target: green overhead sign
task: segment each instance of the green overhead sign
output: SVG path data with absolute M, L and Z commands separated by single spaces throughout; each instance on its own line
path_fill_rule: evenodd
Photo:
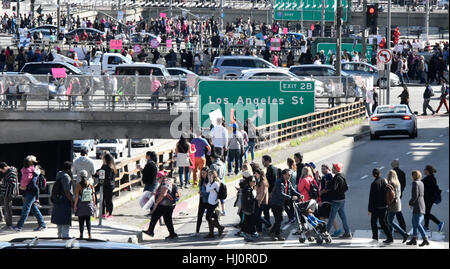
M 315 105 L 314 100 L 314 81 L 257 81 L 253 80 L 241 81 L 229 80 L 231 81 L 201 81 L 199 84 L 199 117 L 201 127 L 208 128 L 211 123 L 209 117 L 209 113 L 220 109 L 221 113 L 225 118 L 226 122 L 230 122 L 230 114 L 234 109 L 234 118 L 243 123 L 248 118 L 252 119 L 256 126 L 259 126 L 303 115 L 314 112 Z
M 296 0 L 274 0 L 274 20 L 299 21 L 322 21 L 322 10 L 324 11 L 325 17 L 325 22 L 332 22 L 335 20 L 336 8 L 336 0 L 302 0 L 304 1 Z M 348 6 L 348 0 L 342 0 L 342 9 L 343 11 L 342 18 L 345 23 L 347 20 Z M 323 3 L 325 5 L 322 7 Z
M 316 52 L 321 52 L 319 51 L 324 50 L 324 52 L 327 57 L 327 62 L 332 54 L 336 54 L 336 43 L 318 43 L 317 46 Z M 341 46 L 341 51 L 345 50 L 350 53 L 355 52 L 361 52 L 362 50 L 362 44 L 342 43 Z M 366 57 L 367 59 L 371 59 L 372 55 L 372 49 L 373 51 L 372 45 L 367 45 L 366 53 Z

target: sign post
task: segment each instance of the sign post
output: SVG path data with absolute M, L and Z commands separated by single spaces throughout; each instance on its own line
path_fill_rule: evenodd
M 201 128 L 209 128 L 210 124 L 209 112 L 219 110 L 225 117 L 226 122 L 230 121 L 229 117 L 232 109 L 235 111 L 235 119 L 243 122 L 247 119 L 252 119 L 255 125 L 259 126 L 279 121 L 314 112 L 315 99 L 314 96 L 314 90 L 315 86 L 313 81 L 282 81 L 253 80 L 249 81 L 200 81 L 199 86 L 199 99 L 200 97 L 199 117 Z M 226 96 L 222 93 L 227 92 Z
M 100 205 L 98 217 L 99 217 L 99 225 L 97 226 L 101 227 L 102 225 L 102 221 L 103 215 L 102 217 L 103 209 L 103 188 L 105 176 L 105 169 L 104 171 L 103 169 L 98 171 L 99 176 L 100 192 Z

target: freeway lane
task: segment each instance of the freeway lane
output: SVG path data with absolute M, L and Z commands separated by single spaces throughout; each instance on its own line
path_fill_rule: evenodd
M 448 217 L 449 193 L 448 142 L 448 117 L 423 117 L 418 120 L 419 130 L 419 137 L 415 139 L 397 137 L 371 141 L 367 138 L 355 143 L 353 148 L 346 150 L 337 149 L 321 160 L 304 160 L 308 161 L 315 161 L 319 167 L 323 163 L 329 164 L 339 161 L 344 164 L 344 169 L 349 185 L 349 190 L 347 194 L 346 209 L 349 224 L 355 238 L 349 240 L 336 240 L 328 247 L 364 248 L 378 246 L 368 245 L 371 236 L 370 227 L 370 218 L 367 212 L 368 197 L 371 179 L 370 173 L 375 166 L 381 169 L 384 176 L 390 168 L 390 162 L 397 157 L 400 161 L 400 166 L 408 176 L 407 184 L 402 201 L 403 211 L 408 231 L 411 231 L 411 211 L 406 204 L 411 195 L 411 187 L 410 174 L 412 170 L 417 169 L 423 170 L 426 164 L 432 164 L 438 171 L 436 175 L 440 187 L 443 191 L 442 196 L 442 203 L 434 207 L 432 211 L 438 218 L 447 223 L 442 234 L 435 232 L 437 228 L 435 224 L 430 223 L 432 242 L 432 247 L 448 247 Z M 296 225 L 285 226 L 285 234 L 288 240 L 284 242 L 272 241 L 266 237 L 258 243 L 246 243 L 243 239 L 234 235 L 237 230 L 232 225 L 238 222 L 236 210 L 233 206 L 235 190 L 229 189 L 229 198 L 226 204 L 227 216 L 223 217 L 220 222 L 226 226 L 226 234 L 221 238 L 209 240 L 203 238 L 207 233 L 207 221 L 202 222 L 201 237 L 194 237 L 197 210 L 189 210 L 188 214 L 174 219 L 176 232 L 180 235 L 180 239 L 168 242 L 163 239 L 168 234 L 164 226 L 154 239 L 144 235 L 144 243 L 154 248 L 219 247 L 230 248 L 269 248 L 292 247 L 309 247 L 309 244 L 300 245 L 296 236 L 290 235 Z M 389 246 L 395 248 L 406 248 L 397 241 L 396 244 Z M 381 233 L 380 240 L 384 238 L 385 234 Z M 380 243 L 379 247 L 384 247 Z

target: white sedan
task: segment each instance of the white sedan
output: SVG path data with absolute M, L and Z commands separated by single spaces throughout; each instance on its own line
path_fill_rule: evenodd
M 411 111 L 407 105 L 385 105 L 383 106 L 378 106 L 373 113 L 370 118 L 370 136 L 371 140 L 377 139 L 381 136 L 386 135 L 409 135 L 410 138 L 416 138 L 418 133 L 417 130 L 417 120 L 415 114 L 411 112 Z

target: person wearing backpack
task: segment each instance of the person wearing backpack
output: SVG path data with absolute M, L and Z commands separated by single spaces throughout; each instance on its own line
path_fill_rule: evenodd
M 66 161 L 63 165 L 63 169 L 56 174 L 56 180 L 51 193 L 51 199 L 53 206 L 51 217 L 51 223 L 56 224 L 58 231 L 58 238 L 70 238 L 69 234 L 72 218 L 72 209 L 74 204 L 73 197 L 73 186 L 72 181 L 73 177 L 72 172 L 72 162 Z
M 334 163 L 332 166 L 332 172 L 334 175 L 332 181 L 327 184 L 327 189 L 322 191 L 322 193 L 326 193 L 331 201 L 331 207 L 329 219 L 327 225 L 327 231 L 329 234 L 333 225 L 336 215 L 339 214 L 343 225 L 344 230 L 344 234 L 339 238 L 351 238 L 350 229 L 347 220 L 345 212 L 345 193 L 348 189 L 348 184 L 347 186 L 346 180 L 342 173 L 343 165 L 342 163 Z
M 387 240 L 382 242 L 388 244 L 393 242 L 393 238 L 391 233 L 386 222 L 387 206 L 386 199 L 387 185 L 387 180 L 381 177 L 381 173 L 379 169 L 375 168 L 372 172 L 374 179 L 371 185 L 370 189 L 368 211 L 371 217 L 372 237 L 372 243 L 378 243 L 378 228 L 377 221 L 379 222 L 383 230 L 387 237 Z
M 305 166 L 301 172 L 301 176 L 298 187 L 298 191 L 304 196 L 304 200 L 305 202 L 311 200 L 313 197 L 310 196 L 310 193 L 312 184 L 317 184 L 315 181 L 311 168 L 309 166 Z M 313 199 L 317 199 L 317 196 L 316 198 Z
M 439 221 L 431 212 L 433 204 L 437 202 L 437 197 L 440 196 L 440 191 L 438 186 L 437 181 L 434 175 L 437 171 L 431 165 L 427 165 L 424 170 L 424 174 L 425 176 L 422 180 L 424 187 L 425 214 L 424 221 L 424 226 L 425 231 L 429 231 L 429 223 L 430 219 L 438 225 L 438 232 L 442 231 L 444 226 L 444 222 Z
M 0 222 L 4 217 L 6 225 L 3 229 L 12 229 L 12 201 L 19 193 L 18 173 L 16 168 L 12 166 L 8 166 L 5 162 L 0 162 L 0 172 L 3 176 L 1 177 L 0 190 L 0 203 L 3 207 L 2 211 L 0 207 Z M 3 210 L 5 214 L 3 217 Z
M 94 216 L 94 212 L 95 210 L 94 206 L 96 203 L 95 198 L 95 188 L 88 179 L 88 172 L 84 170 L 79 172 L 80 180 L 75 189 L 75 194 L 74 211 L 76 216 L 78 217 L 80 234 L 80 239 L 83 239 L 84 227 L 85 223 L 87 228 L 88 234 L 88 238 L 91 239 L 91 216 Z
M 391 235 L 394 229 L 402 235 L 403 239 L 402 243 L 405 243 L 408 239 L 408 234 L 393 220 L 398 212 L 401 212 L 402 207 L 401 202 L 401 185 L 398 179 L 397 174 L 394 170 L 390 170 L 387 175 L 387 184 L 391 185 L 394 188 L 395 194 L 393 201 L 388 205 L 387 214 L 387 223 L 388 223 Z M 392 241 L 387 240 L 382 242 L 387 243 L 393 243 L 393 237 L 391 237 Z
M 210 169 L 216 172 L 220 182 L 225 183 L 225 172 L 226 168 L 224 163 L 223 163 L 218 155 L 214 152 L 212 152 L 210 156 L 212 163 L 210 166 Z M 226 215 L 225 208 L 224 203 L 225 205 L 225 199 L 220 199 L 219 197 L 220 201 L 222 210 L 221 215 L 224 216 Z
M 421 180 L 422 176 L 419 170 L 413 170 L 411 176 L 412 174 L 412 179 L 411 198 L 409 202 L 409 206 L 413 209 L 412 223 L 413 229 L 412 239 L 405 244 L 410 245 L 417 245 L 417 242 L 418 230 L 422 236 L 423 242 L 418 246 L 422 247 L 428 245 L 429 245 L 428 237 L 421 223 L 423 221 L 425 212 L 424 191 L 424 185 Z
M 206 192 L 210 193 L 209 194 L 208 199 L 208 205 L 206 217 L 208 221 L 209 227 L 209 234 L 204 238 L 214 238 L 214 227 L 218 228 L 219 236 L 222 235 L 225 227 L 221 226 L 219 222 L 218 217 L 215 211 L 218 205 L 220 188 L 221 183 L 216 171 L 212 170 L 208 172 L 208 176 L 209 182 L 206 187 Z
M 425 110 L 429 109 L 432 113 L 433 116 L 435 113 L 435 112 L 429 103 L 430 103 L 431 97 L 435 96 L 432 88 L 427 81 L 425 90 L 423 94 L 423 96 L 424 101 L 423 102 L 423 113 L 420 115 L 427 115 L 427 111 Z
M 158 174 L 159 182 L 159 186 L 156 191 L 155 198 L 155 203 L 151 214 L 151 218 L 148 230 L 141 231 L 144 233 L 152 237 L 154 236 L 154 230 L 157 223 L 162 216 L 166 226 L 169 232 L 169 236 L 165 239 L 174 239 L 178 237 L 174 229 L 172 216 L 176 205 L 176 202 L 179 197 L 174 197 L 178 190 L 177 186 L 167 178 L 167 172 L 161 170 Z

